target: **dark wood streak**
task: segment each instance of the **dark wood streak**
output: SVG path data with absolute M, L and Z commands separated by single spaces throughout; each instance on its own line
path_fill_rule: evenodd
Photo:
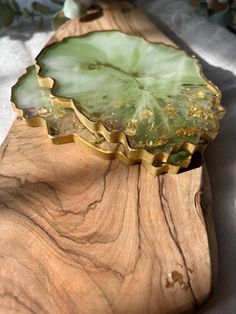
M 1 159 L 3 160 L 7 150 L 8 146 L 9 143 L 7 142 L 2 145 L 6 145 L 5 146 L 2 153 Z
M 202 202 L 203 194 L 201 190 L 200 190 L 195 194 L 194 199 L 194 203 L 195 209 L 200 220 L 205 227 L 205 222 L 204 217 L 200 215 L 199 210 L 203 210 Z
M 171 211 L 168 201 L 169 200 L 165 197 L 164 188 L 165 177 L 166 176 L 162 175 L 157 177 L 157 181 L 158 179 L 158 187 L 160 198 L 161 208 L 163 212 L 166 223 L 171 237 L 175 244 L 175 245 L 179 252 L 182 258 L 183 264 L 185 268 L 185 272 L 187 277 L 189 286 L 194 301 L 194 305 L 198 310 L 199 306 L 198 301 L 194 293 L 191 283 L 191 279 L 188 270 L 186 259 L 181 246 L 178 239 L 177 230 L 176 230 Z M 174 232 L 171 229 L 165 210 L 165 208 L 167 208 L 169 212 L 170 216 L 170 219 L 173 226 Z M 163 201 L 164 200 L 166 204 L 166 207 Z
M 145 231 L 145 228 L 142 227 L 142 223 L 140 217 L 141 216 L 140 213 L 141 207 L 140 200 L 141 186 L 142 188 L 141 181 L 141 165 L 138 165 L 138 173 L 137 192 L 137 197 L 138 195 L 137 202 L 138 224 L 139 244 L 139 251 L 141 248 L 141 238 L 142 240 L 141 233 L 141 229 L 142 231 L 142 232 L 152 251 L 160 267 L 161 269 L 162 267 L 162 266 L 159 258 L 153 246 L 150 241 L 148 236 Z M 161 282 L 160 283 L 161 285 Z
M 0 200 L 0 204 L 4 206 L 10 210 L 17 212 L 21 216 L 28 220 L 32 223 L 32 228 L 37 227 L 43 231 L 47 237 L 52 240 L 57 247 L 66 253 L 71 255 L 75 262 L 78 262 L 78 257 L 82 256 L 87 259 L 99 269 L 111 272 L 119 276 L 123 281 L 126 277 L 121 273 L 104 265 L 105 264 L 98 263 L 93 259 L 87 255 L 76 252 L 61 245 L 52 233 L 51 233 L 45 229 L 45 223 L 39 223 L 33 218 L 23 213 L 16 209 L 11 207 L 6 203 Z M 83 244 L 88 243 L 94 244 L 95 242 L 90 242 L 89 238 L 85 241 L 74 240 L 73 238 L 60 233 L 55 226 L 56 225 L 51 225 L 49 221 L 39 212 L 36 213 L 45 219 L 45 221 L 49 224 L 52 229 L 52 232 L 58 234 L 61 238 L 65 238 L 75 243 L 75 245 L 79 243 Z M 29 181 L 25 180 L 23 184 L 20 179 L 16 177 L 7 176 L 0 174 L 0 177 L 9 178 L 7 179 L 16 180 L 18 183 L 20 188 L 24 188 Z M 104 189 L 101 195 L 104 195 L 106 187 L 106 178 L 110 171 L 112 162 L 111 160 L 108 167 L 103 176 L 104 180 Z M 56 194 L 59 201 L 59 198 L 55 190 L 46 182 L 42 182 L 41 181 L 34 183 L 30 182 L 30 184 L 35 185 L 45 184 L 50 190 L 54 192 L 54 196 Z M 14 195 L 14 198 L 20 196 L 21 198 L 26 200 L 28 198 L 21 192 L 20 194 L 19 192 Z M 114 242 L 118 239 L 116 237 L 114 240 L 104 241 L 95 241 L 98 243 L 105 243 Z M 46 207 L 38 197 L 36 200 L 42 203 L 42 204 L 46 211 Z M 64 212 L 61 202 L 60 203 L 60 207 Z M 74 215 L 77 215 L 77 213 L 73 212 Z M 33 208 L 32 209 L 34 212 Z
M 208 199 L 206 197 L 204 192 L 202 191 L 201 195 L 200 204 L 201 207 L 204 220 L 204 223 L 208 229 L 209 216 L 208 218 L 209 214 L 209 207 L 210 205 Z
M 0 205 L 6 206 L 5 207 L 9 210 L 11 210 L 24 218 L 32 223 L 32 227 L 37 227 L 46 235 L 49 240 L 51 239 L 56 246 L 64 252 L 69 254 L 75 262 L 78 262 L 78 257 L 82 256 L 87 259 L 98 268 L 99 268 L 106 271 L 110 271 L 114 273 L 119 275 L 119 277 L 123 279 L 126 277 L 121 273 L 119 272 L 109 268 L 104 265 L 96 263 L 94 259 L 93 259 L 87 255 L 79 253 L 77 253 L 71 249 L 66 248 L 66 247 L 61 245 L 46 229 L 32 218 L 14 208 L 11 207 L 6 203 L 0 200 Z M 67 237 L 63 235 L 62 237 L 68 238 L 68 239 L 73 241 L 73 239 L 69 237 Z M 53 231 L 59 234 L 60 236 L 60 233 L 54 229 Z M 103 243 L 98 241 L 97 241 L 97 243 Z M 77 243 L 79 243 L 78 240 Z
M 16 296 L 9 292 L 3 292 L 5 293 L 0 293 L 0 298 L 8 297 L 12 299 L 18 304 L 22 307 L 24 308 L 31 313 L 36 314 L 38 314 L 39 313 L 38 311 L 36 312 L 24 302 L 21 300 Z M 32 300 L 33 302 L 32 298 L 30 298 L 27 296 L 33 304 Z M 40 313 L 42 313 L 44 312 L 39 311 L 41 312 Z
M 64 252 L 69 254 L 74 262 L 78 263 L 78 257 L 82 256 L 83 257 L 87 259 L 98 268 L 102 270 L 109 271 L 117 275 L 124 280 L 125 276 L 121 273 L 105 266 L 106 265 L 98 265 L 95 261 L 95 260 L 84 254 L 78 253 L 72 250 L 60 245 L 58 241 L 44 228 L 32 218 L 20 212 L 16 209 L 9 206 L 5 203 L 1 201 L 0 200 L 0 205 L 6 206 L 5 207 L 9 210 L 11 210 L 27 220 L 32 223 L 32 226 L 33 230 L 36 226 L 38 228 L 47 236 L 48 240 L 51 240 L 56 246 L 58 248 Z M 92 281 L 94 281 L 90 275 L 83 266 L 84 265 L 79 264 L 86 272 Z
M 103 200 L 104 195 L 107 187 L 107 175 L 110 173 L 111 169 L 112 161 L 110 161 L 108 165 L 108 167 L 106 171 L 103 176 L 103 189 L 101 195 L 99 199 L 94 201 L 89 204 L 83 212 L 83 216 L 87 216 L 85 215 L 91 210 L 95 210 L 97 205 L 97 204 L 101 204 Z
M 14 260 L 14 261 L 25 269 L 26 269 L 28 273 L 29 272 L 33 274 L 33 275 L 39 283 L 41 281 L 42 283 L 42 276 L 34 271 L 33 272 L 32 268 L 28 267 L 29 266 L 25 263 L 24 263 L 18 259 L 14 256 L 13 255 L 9 255 L 5 254 L 6 255 L 1 255 L 0 257 L 2 260 L 6 259 L 10 259 Z M 48 289 L 47 291 L 46 287 L 43 287 L 46 293 L 48 293 Z M 39 305 L 41 304 L 37 303 L 38 306 L 41 306 Z
M 137 211 L 137 230 L 139 243 L 138 246 L 138 256 L 136 260 L 135 264 L 132 270 L 126 275 L 128 275 L 132 274 L 135 270 L 141 256 L 142 252 L 141 243 L 142 239 L 140 230 L 141 228 L 140 211 L 141 207 L 140 202 L 140 179 L 141 167 L 142 166 L 138 165 L 137 183 L 137 207 L 136 205 Z M 128 172 L 129 174 L 129 171 Z

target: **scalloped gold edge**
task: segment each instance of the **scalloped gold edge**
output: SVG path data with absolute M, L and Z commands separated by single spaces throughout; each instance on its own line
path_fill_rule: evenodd
M 128 158 L 138 161 L 143 161 L 148 164 L 151 164 L 155 161 L 166 163 L 172 153 L 176 153 L 182 150 L 192 154 L 196 151 L 201 151 L 202 145 L 198 143 L 194 144 L 190 142 L 185 142 L 181 145 L 174 145 L 172 149 L 169 153 L 165 152 L 161 152 L 154 154 L 149 153 L 145 148 L 139 148 L 135 149 L 130 147 L 126 134 L 122 131 L 109 132 L 102 122 L 94 122 L 90 120 L 75 107 L 73 99 L 65 97 L 61 97 L 53 95 L 53 88 L 55 84 L 55 80 L 49 77 L 44 77 L 40 76 L 40 67 L 37 63 L 37 56 L 36 59 L 36 71 L 39 81 L 40 86 L 51 89 L 50 96 L 54 105 L 64 108 L 70 108 L 74 110 L 81 123 L 91 131 L 101 134 L 108 142 L 115 143 L 122 143 L 125 147 L 126 153 Z M 208 88 L 215 92 L 216 96 L 215 104 L 218 106 L 219 111 L 214 114 L 216 125 L 216 129 L 205 133 L 199 134 L 199 139 L 202 138 L 210 141 L 214 139 L 218 133 L 219 129 L 219 124 L 218 120 L 224 116 L 225 108 L 220 104 L 221 98 L 221 93 L 215 85 L 204 76 L 202 66 L 197 58 L 188 54 L 182 49 L 160 42 L 151 42 L 141 36 L 132 35 L 123 33 L 116 30 L 103 30 L 102 32 L 118 32 L 129 36 L 141 38 L 150 43 L 155 44 L 159 44 L 176 49 L 176 50 L 184 52 L 186 56 L 196 60 L 200 70 L 200 74 L 207 83 L 208 84 Z M 100 32 L 101 31 L 93 31 L 79 36 L 69 36 L 72 38 L 84 37 L 94 33 Z M 59 42 L 55 42 L 46 47 L 51 47 Z M 65 37 L 61 42 L 67 39 L 69 37 Z M 41 51 L 38 56 L 43 52 Z
M 13 109 L 22 120 L 30 127 L 42 127 L 46 129 L 48 137 L 52 143 L 57 145 L 69 143 L 74 143 L 78 144 L 83 148 L 91 153 L 97 157 L 107 160 L 113 160 L 117 159 L 125 165 L 134 165 L 139 163 L 138 161 L 130 158 L 123 152 L 118 150 L 119 149 L 111 150 L 106 150 L 98 147 L 93 144 L 88 142 L 78 134 L 72 133 L 59 136 L 53 136 L 49 135 L 48 127 L 46 121 L 42 117 L 26 118 L 25 119 L 23 110 L 18 108 L 14 102 L 11 96 L 11 103 Z M 150 173 L 154 176 L 165 173 L 177 174 L 180 168 L 187 168 L 191 160 L 191 153 L 187 158 L 183 159 L 179 165 L 164 163 L 159 167 L 143 162 L 142 163 L 149 173 Z M 17 81 L 15 85 L 12 86 L 11 90 L 20 83 L 23 74 Z M 29 70 L 35 66 L 30 66 L 26 68 L 25 74 Z M 202 149 L 204 149 L 206 145 L 202 145 Z M 117 148 L 120 144 L 117 143 Z
M 71 134 L 62 135 L 60 136 L 54 137 L 48 134 L 48 138 L 52 141 L 52 143 L 57 145 L 69 143 L 74 143 L 78 144 L 83 148 L 97 157 L 107 160 L 114 160 L 116 159 L 123 163 L 123 164 L 128 166 L 138 164 L 138 161 L 133 160 L 127 157 L 125 153 L 116 149 L 117 150 L 106 150 L 98 147 L 93 144 L 88 142 L 84 139 L 78 134 L 71 133 Z M 147 164 L 143 162 L 141 164 L 146 168 L 148 172 L 155 176 L 166 173 L 177 174 L 180 168 L 187 168 L 191 160 L 191 154 L 178 165 L 168 164 L 162 164 L 159 168 L 151 164 Z M 23 110 L 17 108 L 14 102 L 11 102 L 14 110 L 18 115 L 18 116 L 22 118 L 27 125 L 31 127 L 42 127 L 46 129 L 48 133 L 48 129 L 46 121 L 42 118 L 38 117 L 28 119 L 24 118 L 23 114 Z
M 113 151 L 111 150 L 105 150 L 101 148 L 97 147 L 90 143 L 89 143 L 78 135 L 79 134 L 69 134 L 64 136 L 51 138 L 52 142 L 55 144 L 70 143 L 74 143 L 78 144 L 97 157 L 107 160 L 117 160 L 127 166 L 134 165 L 138 164 L 139 162 L 131 159 L 127 157 L 125 153 L 117 149 Z M 159 167 L 154 166 L 153 164 L 148 164 L 142 161 L 141 163 L 147 170 L 151 175 L 155 176 L 166 173 L 173 174 L 177 174 L 181 168 L 187 168 L 191 161 L 191 154 L 187 158 L 183 159 L 179 165 L 170 164 L 168 163 L 164 163 Z M 118 146 L 121 144 L 117 144 Z

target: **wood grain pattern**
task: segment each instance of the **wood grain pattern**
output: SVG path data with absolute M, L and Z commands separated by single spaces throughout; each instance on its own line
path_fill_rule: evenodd
M 164 175 L 154 178 L 141 166 L 126 167 L 117 161 L 105 161 L 88 154 L 75 144 L 53 145 L 47 137 L 45 128 L 28 128 L 23 121 L 16 121 L 8 137 L 0 149 L 0 313 L 34 313 L 38 314 L 51 313 L 75 314 L 80 313 L 145 313 L 174 314 L 197 308 L 206 300 L 211 290 L 211 264 L 206 226 L 206 222 L 211 221 L 209 192 L 205 193 L 202 187 L 209 188 L 208 182 L 203 181 L 203 166 L 177 175 Z M 142 13 L 135 9 L 122 10 L 123 4 L 103 3 L 104 17 L 95 21 L 81 24 L 76 21 L 69 22 L 53 37 L 52 41 L 59 40 L 65 36 L 84 33 L 95 29 L 116 28 L 126 32 L 141 34 L 153 41 L 168 41 L 164 35 L 160 33 Z
M 103 9 L 103 17 L 95 20 L 91 22 L 80 22 L 77 20 L 71 20 L 63 25 L 54 35 L 49 42 L 50 43 L 56 42 L 61 40 L 66 37 L 85 34 L 89 32 L 101 30 L 119 30 L 125 33 L 129 34 L 140 35 L 146 38 L 147 40 L 155 42 L 163 42 L 170 45 L 175 46 L 175 44 L 169 39 L 159 30 L 156 27 L 140 10 L 134 7 L 129 3 L 125 1 L 113 1 L 110 0 L 106 1 L 100 2 Z

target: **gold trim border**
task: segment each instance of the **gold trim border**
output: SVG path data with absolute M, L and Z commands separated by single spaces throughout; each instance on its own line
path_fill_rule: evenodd
M 77 144 L 81 147 L 95 156 L 105 160 L 113 160 L 117 159 L 125 165 L 129 166 L 138 164 L 139 162 L 131 159 L 127 157 L 125 153 L 117 149 L 113 150 L 106 150 L 98 147 L 93 144 L 88 142 L 78 134 L 72 133 L 71 134 L 63 135 L 54 137 L 48 134 L 49 138 L 53 144 L 59 145 L 69 143 L 73 143 Z M 178 165 L 163 163 L 161 166 L 157 167 L 152 164 L 147 164 L 143 162 L 141 163 L 147 170 L 150 173 L 154 176 L 166 173 L 175 174 L 179 172 L 180 168 L 187 168 L 191 160 L 191 155 L 186 158 Z M 48 129 L 46 121 L 42 117 L 37 117 L 28 119 L 23 117 L 23 110 L 16 108 L 15 102 L 12 102 L 13 109 L 24 122 L 30 127 L 41 127 L 46 128 L 48 133 Z M 118 147 L 121 144 L 117 144 Z
M 125 152 L 118 150 L 119 146 L 123 144 L 117 144 L 116 150 L 106 150 L 96 146 L 96 145 L 87 141 L 82 137 L 78 134 L 73 133 L 64 135 L 54 136 L 50 135 L 46 121 L 41 117 L 25 118 L 23 109 L 19 109 L 16 105 L 11 96 L 11 100 L 12 108 L 21 119 L 30 127 L 42 127 L 47 130 L 47 134 L 52 143 L 57 145 L 69 143 L 74 143 L 79 144 L 82 148 L 96 156 L 105 160 L 113 160 L 117 159 L 125 165 L 134 165 L 139 163 L 139 162 L 128 157 Z M 142 162 L 143 165 L 147 170 L 150 173 L 154 176 L 166 173 L 177 174 L 180 168 L 187 168 L 191 160 L 191 154 L 187 158 L 183 159 L 179 165 L 164 163 L 161 166 L 157 167 L 155 165 Z M 12 86 L 11 91 L 17 86 L 19 85 L 22 78 L 26 73 L 34 67 L 34 65 L 26 68 L 25 73 L 21 76 L 20 76 L 15 85 Z
M 126 34 L 117 30 L 105 30 L 101 31 L 94 31 L 81 35 L 67 37 L 58 42 L 53 43 L 43 49 L 36 58 L 36 64 L 35 64 L 40 86 L 48 88 L 51 90 L 50 96 L 54 105 L 64 108 L 70 108 L 74 110 L 77 116 L 83 125 L 93 132 L 101 134 L 108 142 L 115 143 L 120 143 L 125 146 L 127 157 L 137 161 L 143 161 L 147 164 L 151 164 L 155 161 L 166 163 L 169 157 L 173 153 L 178 153 L 181 149 L 192 155 L 195 151 L 202 152 L 207 146 L 197 143 L 185 142 L 181 145 L 174 145 L 172 149 L 169 153 L 165 152 L 162 152 L 154 154 L 149 153 L 145 148 L 139 148 L 135 149 L 130 147 L 126 134 L 122 131 L 109 132 L 102 122 L 94 122 L 90 120 L 75 107 L 73 99 L 71 98 L 54 96 L 53 91 L 56 81 L 49 77 L 44 77 L 40 75 L 41 69 L 37 62 L 37 58 L 42 54 L 44 50 L 61 42 L 65 41 L 69 38 L 74 38 L 85 37 L 98 32 L 117 32 L 129 36 L 143 39 L 143 40 L 152 44 L 161 45 L 183 52 L 186 56 L 196 60 L 199 68 L 201 77 L 207 82 L 208 88 L 215 92 L 216 96 L 215 106 L 218 106 L 218 111 L 214 113 L 216 125 L 216 129 L 199 134 L 199 139 L 202 138 L 210 141 L 215 138 L 219 130 L 219 124 L 218 120 L 224 116 L 225 108 L 220 104 L 221 98 L 221 93 L 215 85 L 204 76 L 202 66 L 197 58 L 188 54 L 182 49 L 160 42 L 152 42 L 147 40 L 141 36 Z

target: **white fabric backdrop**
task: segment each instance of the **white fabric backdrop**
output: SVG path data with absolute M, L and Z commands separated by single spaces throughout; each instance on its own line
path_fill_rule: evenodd
M 16 81 L 19 76 L 24 72 L 26 67 L 32 64 L 33 60 L 45 44 L 50 36 L 51 31 L 37 32 L 33 33 L 33 31 L 22 26 L 15 30 L 8 30 L 6 34 L 0 37 L 0 46 L 1 50 L 0 57 L 0 128 L 0 144 L 6 136 L 11 125 L 15 118 L 15 115 L 11 107 L 9 102 L 11 91 L 11 87 Z M 12 37 L 14 33 L 14 39 Z

